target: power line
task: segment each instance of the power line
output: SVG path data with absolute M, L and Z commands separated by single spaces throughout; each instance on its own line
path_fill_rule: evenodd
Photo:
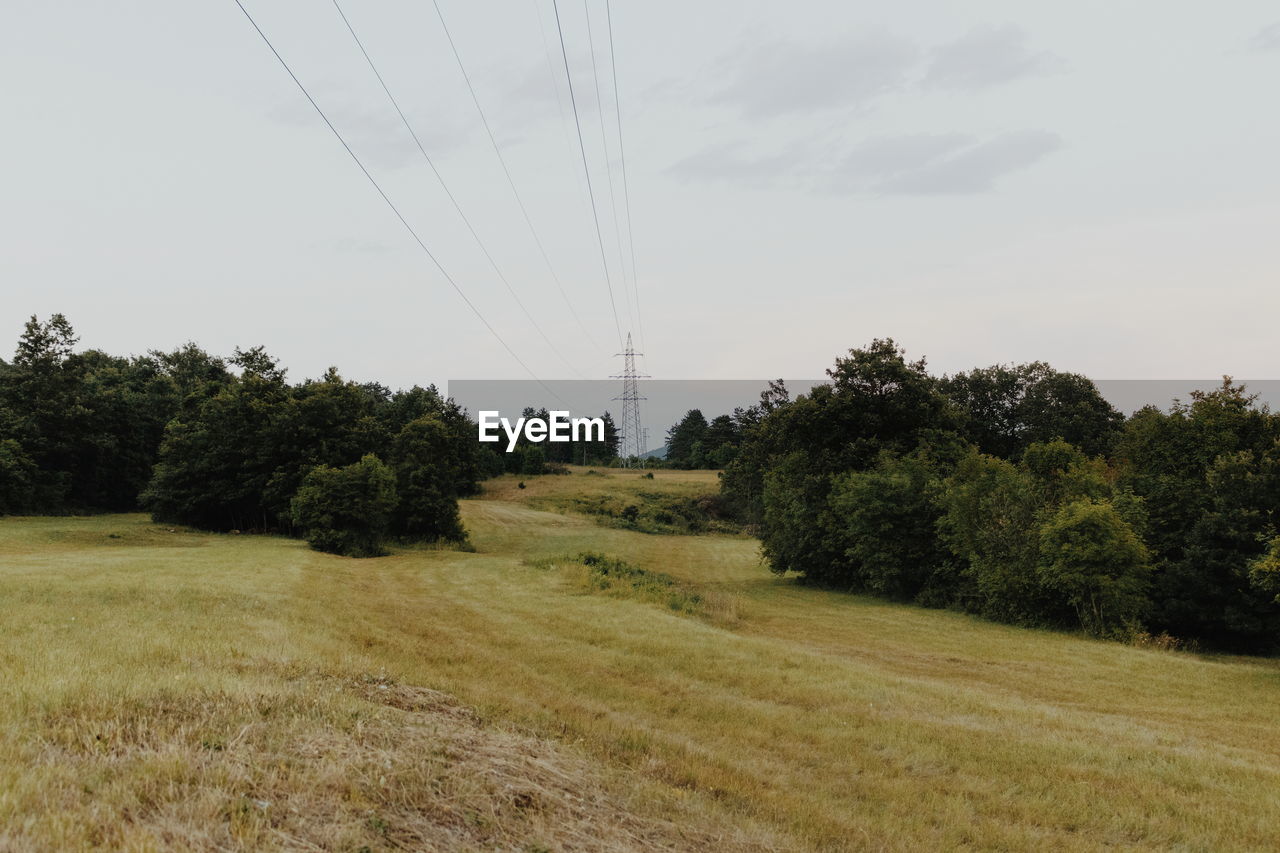
M 465 66 L 438 3 L 432 1 L 451 49 L 495 154 L 498 159 L 509 186 L 533 239 L 564 302 L 576 322 L 593 346 L 599 349 L 599 345 L 579 316 L 572 302 L 567 295 L 562 282 L 554 267 L 514 181 L 507 163 L 486 116 Z
M 611 14 L 611 0 L 605 0 L 607 28 L 609 40 L 611 74 L 614 91 L 614 99 L 622 179 L 630 258 L 632 271 L 631 275 L 641 347 L 645 349 L 645 338 L 639 296 L 639 288 L 635 262 L 635 252 L 624 143 L 623 139 L 620 104 Z
M 433 174 L 492 268 L 526 318 L 548 346 L 570 370 L 582 377 L 576 366 L 568 360 L 535 320 L 514 289 L 474 227 L 427 152 L 418 135 L 409 121 L 337 0 L 332 0 L 334 6 L 366 61 Z
M 581 182 L 581 178 L 577 172 L 577 158 L 572 158 L 572 142 L 568 128 L 568 120 L 564 105 L 564 100 L 559 85 L 559 80 L 553 59 L 551 48 L 542 14 L 542 3 L 538 0 L 531 0 L 538 20 L 540 36 L 544 49 L 544 55 L 548 72 L 548 77 L 555 95 L 560 121 L 560 128 L 565 144 L 565 152 L 570 170 L 576 182 Z M 584 198 L 583 210 L 587 209 Z
M 568 86 L 579 146 L 591 204 L 593 220 L 599 248 L 617 334 L 621 345 L 622 337 L 605 249 L 599 221 L 598 211 L 591 182 L 589 169 L 582 132 L 565 44 L 563 31 L 558 9 L 558 0 L 553 0 L 557 29 Z
M 619 258 L 619 269 L 622 276 L 625 301 L 629 323 L 632 317 L 631 301 L 627 293 L 627 282 L 626 261 L 623 247 L 615 194 L 602 99 L 600 94 L 599 77 L 596 59 L 595 42 L 591 25 L 590 0 L 583 0 L 584 11 L 593 78 L 593 85 L 601 134 L 607 182 L 609 192 L 610 206 Z
M 552 391 L 528 366 L 493 327 L 442 265 L 374 177 L 289 66 L 240 0 L 233 0 L 292 80 L 343 147 L 367 179 L 404 227 L 441 274 L 490 333 L 521 367 L 546 390 Z

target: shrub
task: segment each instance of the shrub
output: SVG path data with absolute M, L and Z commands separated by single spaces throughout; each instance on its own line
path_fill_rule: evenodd
M 373 454 L 367 454 L 357 463 L 339 468 L 321 466 L 311 469 L 291 502 L 293 521 L 305 531 L 307 542 L 316 550 L 354 557 L 382 556 L 385 552 L 383 545 L 396 505 L 395 478 L 390 469 Z
M 541 447 L 528 447 L 521 451 L 522 459 L 520 473 L 526 476 L 536 476 L 546 473 L 546 455 Z

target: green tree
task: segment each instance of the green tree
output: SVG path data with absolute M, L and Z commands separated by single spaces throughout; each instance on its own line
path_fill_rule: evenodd
M 943 542 L 964 565 L 964 574 L 972 583 L 972 599 L 959 602 L 989 618 L 1018 623 L 1039 624 L 1054 620 L 1060 613 L 1038 575 L 1038 516 L 1037 483 L 1028 472 L 1005 460 L 975 452 L 963 460 L 937 493 L 941 516 L 937 524 Z
M 394 474 L 374 454 L 366 454 L 358 462 L 339 468 L 318 466 L 308 473 L 292 502 L 293 522 L 303 530 L 306 539 L 313 549 L 353 557 L 373 557 L 385 554 L 385 542 L 397 501 Z
M 912 599 L 921 593 L 947 558 L 935 530 L 941 513 L 932 495 L 941 483 L 939 467 L 926 453 L 916 452 L 904 457 L 885 453 L 874 467 L 866 471 L 848 472 L 835 478 L 830 498 L 833 527 L 842 541 L 850 585 L 878 595 L 899 599 Z
M 448 426 L 438 414 L 423 416 L 407 423 L 394 440 L 390 459 L 396 478 L 398 500 L 392 519 L 392 530 L 400 536 L 431 541 L 442 539 L 460 541 L 466 538 L 459 512 L 456 491 L 456 469 L 460 449 L 450 433 Z
M 865 348 L 852 350 L 827 372 L 832 381 L 790 400 L 781 384 L 771 387 L 762 398 L 757 423 L 746 428 L 736 458 L 725 470 L 721 488 L 729 504 L 737 508 L 747 523 L 762 523 L 765 475 L 781 459 L 797 452 L 807 458 L 811 474 L 826 476 L 870 467 L 882 452 L 909 453 L 930 435 L 953 432 L 956 421 L 952 407 L 927 372 L 925 360 L 907 361 L 904 351 L 890 339 L 876 340 Z M 811 492 L 826 500 L 825 489 Z
M 1251 563 L 1249 572 L 1250 582 L 1254 589 L 1266 596 L 1270 596 L 1273 603 L 1280 604 L 1280 536 L 1276 536 L 1269 541 L 1263 554 L 1258 557 Z
M 546 458 L 545 453 L 541 446 L 535 445 L 529 445 L 521 450 L 520 473 L 526 476 L 536 476 L 546 473 Z
M 1280 611 L 1250 583 L 1249 566 L 1262 552 L 1265 539 L 1275 531 L 1280 500 L 1280 479 L 1276 471 L 1280 420 L 1243 387 L 1226 378 L 1213 392 L 1192 392 L 1189 402 L 1176 401 L 1167 413 L 1152 406 L 1139 411 L 1128 421 L 1117 447 L 1120 485 L 1143 499 L 1148 517 L 1147 541 L 1153 551 L 1152 628 L 1220 647 L 1246 651 L 1273 647 L 1280 632 Z
M 13 439 L 0 439 L 0 515 L 29 513 L 33 508 L 38 471 L 34 462 L 27 456 L 18 442 Z
M 1065 504 L 1050 517 L 1041 529 L 1039 575 L 1044 586 L 1063 594 L 1074 609 L 1083 628 L 1094 636 L 1107 636 L 1136 621 L 1143 613 L 1148 603 L 1149 557 L 1146 547 L 1109 501 L 1076 500 Z
M 1078 447 L 1088 456 L 1109 453 L 1124 422 L 1123 416 L 1103 398 L 1092 381 L 1081 375 L 1056 371 L 1042 361 L 1019 365 L 997 365 L 942 378 L 939 386 L 961 411 L 964 435 L 983 452 L 1007 459 L 1017 459 L 1030 443 L 1062 439 Z
M 671 427 L 667 433 L 667 461 L 678 467 L 692 468 L 694 445 L 702 442 L 707 432 L 708 426 L 706 418 L 699 409 L 690 409 L 679 422 Z

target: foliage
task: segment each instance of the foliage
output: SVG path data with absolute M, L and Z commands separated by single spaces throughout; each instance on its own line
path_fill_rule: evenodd
M 947 557 L 934 532 L 941 513 L 932 495 L 940 483 L 940 470 L 935 461 L 922 453 L 916 452 L 905 456 L 883 455 L 874 467 L 866 471 L 853 471 L 835 477 L 829 502 L 835 532 L 843 547 L 843 570 L 851 586 L 876 594 L 897 599 L 913 599 L 921 593 Z
M 828 372 L 831 381 L 791 400 L 779 382 L 769 388 L 754 413 L 746 416 L 742 443 L 734 460 L 726 469 L 722 489 L 748 524 L 761 524 L 765 545 L 777 530 L 766 519 L 766 474 L 796 453 L 804 459 L 805 476 L 825 480 L 838 473 L 869 468 L 883 451 L 907 453 L 919 446 L 925 437 L 953 433 L 956 422 L 951 406 L 938 390 L 936 380 L 927 373 L 924 360 L 906 361 L 905 352 L 890 339 L 876 340 L 865 349 L 853 349 Z M 815 482 L 800 490 L 780 490 L 783 484 L 775 479 L 771 500 L 775 517 L 790 500 L 825 500 L 828 485 Z M 786 511 L 793 518 L 816 518 L 820 507 L 791 505 Z M 780 545 L 774 549 L 780 554 L 788 550 Z
M 1027 471 L 1007 461 L 974 452 L 965 458 L 936 494 L 941 512 L 938 527 L 942 542 L 966 566 L 962 575 L 972 583 L 971 589 L 960 589 L 962 604 L 990 618 L 1021 623 L 1042 623 L 1053 607 L 1036 571 L 1038 555 L 1036 481 Z
M 33 316 L 26 323 L 11 365 L 0 361 L 0 441 L 13 441 L 22 447 L 23 486 L 7 498 L 3 512 L 54 513 L 136 509 L 137 496 L 149 479 L 163 429 L 186 397 L 226 374 L 222 364 L 190 344 L 170 354 L 154 352 L 142 357 L 117 358 L 95 350 L 75 353 L 77 338 L 67 318 L 57 313 L 44 323 Z
M 1047 520 L 1040 532 L 1040 579 L 1046 588 L 1062 593 L 1075 610 L 1081 625 L 1094 636 L 1107 636 L 1138 620 L 1147 606 L 1147 588 L 1149 581 L 1149 556 L 1146 547 L 1109 501 L 1078 499 L 1065 504 Z
M 998 365 L 945 377 L 940 382 L 941 391 L 953 401 L 961 413 L 964 435 L 983 452 L 1005 459 L 1017 459 L 1031 443 L 1063 439 L 1090 456 L 1109 453 L 1125 419 L 1101 395 L 1090 380 L 1080 375 L 1056 371 L 1042 361 L 1019 365 Z
M 467 463 L 464 445 L 460 445 L 450 433 L 448 426 L 437 413 L 414 419 L 403 427 L 393 442 L 390 459 L 396 478 L 398 501 L 393 513 L 392 528 L 397 535 L 413 539 L 463 541 L 466 536 L 460 517 L 456 498 L 457 484 Z
M 673 611 L 688 614 L 700 613 L 703 603 L 702 595 L 669 575 L 637 567 L 617 558 L 596 552 L 583 552 L 570 560 L 586 568 L 585 585 L 594 591 L 607 592 L 659 603 Z
M 307 542 L 316 550 L 352 557 L 373 557 L 385 554 L 384 544 L 397 504 L 395 475 L 374 454 L 366 454 L 358 462 L 339 468 L 317 466 L 308 472 L 291 503 L 293 521 L 303 530 Z
M 1146 540 L 1153 554 L 1152 628 L 1240 651 L 1273 649 L 1280 637 L 1280 605 L 1251 582 L 1250 570 L 1280 523 L 1280 420 L 1243 387 L 1226 378 L 1214 392 L 1192 392 L 1189 402 L 1176 401 L 1168 412 L 1149 406 L 1131 416 L 1117 445 L 1118 483 L 1143 499 L 1148 516 Z
M 2 439 L 0 443 L 0 515 L 20 513 L 32 506 L 38 472 L 36 465 L 24 451 L 20 444 L 12 439 Z

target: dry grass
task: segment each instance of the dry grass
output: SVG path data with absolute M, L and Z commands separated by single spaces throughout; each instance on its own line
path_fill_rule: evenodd
M 1280 840 L 1280 734 L 1275 725 L 1280 669 L 1275 661 L 1193 655 L 1002 627 L 962 617 L 807 589 L 768 575 L 748 538 L 728 536 L 654 536 L 597 526 L 587 519 L 529 508 L 580 489 L 709 491 L 714 475 L 658 471 L 652 482 L 626 471 L 591 477 L 576 475 L 496 483 L 463 511 L 477 554 L 417 550 L 366 562 L 320 555 L 286 539 L 171 533 L 138 517 L 0 520 L 0 601 L 9 630 L 0 641 L 0 672 L 8 689 L 0 701 L 0 847 L 19 849 L 129 848 L 456 849 L 992 849 L 1277 849 Z M 732 620 L 675 611 L 645 594 L 598 594 L 555 560 L 584 551 L 607 553 L 699 593 L 733 601 Z

